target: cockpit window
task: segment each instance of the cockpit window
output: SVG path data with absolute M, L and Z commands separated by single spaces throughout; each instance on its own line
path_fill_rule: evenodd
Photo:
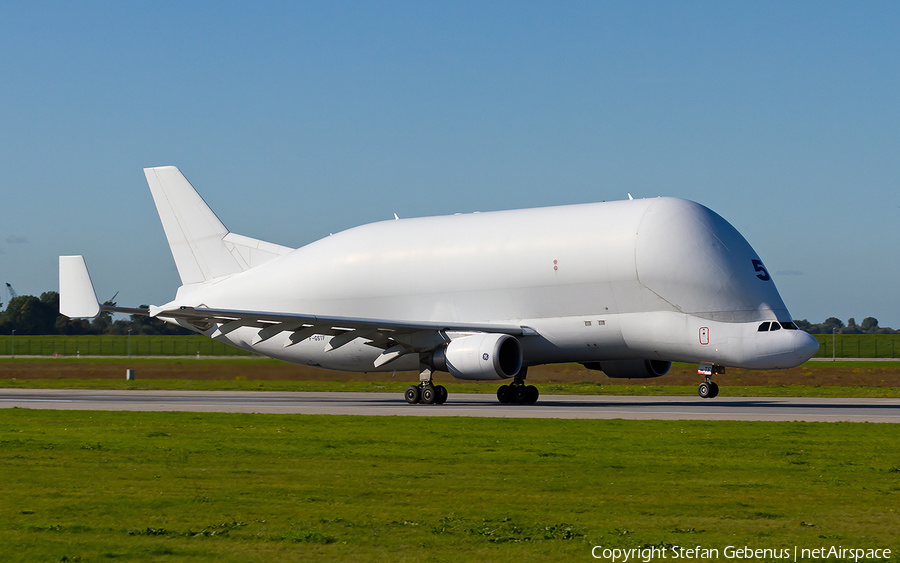
M 772 325 L 770 329 L 772 331 L 780 330 L 781 329 L 781 325 L 777 322 L 772 322 Z
M 797 326 L 792 322 L 786 322 L 781 324 L 784 329 L 793 330 L 799 330 Z
M 768 331 L 770 326 L 770 322 L 762 322 L 758 328 L 759 333 L 760 332 L 764 332 Z

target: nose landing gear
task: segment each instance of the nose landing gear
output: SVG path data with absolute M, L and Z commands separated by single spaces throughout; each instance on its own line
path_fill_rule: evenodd
M 724 374 L 724 367 L 708 363 L 702 363 L 698 369 L 698 374 L 703 375 L 706 380 L 698 385 L 698 395 L 702 398 L 715 398 L 719 392 L 719 388 L 717 384 L 711 381 L 712 374 Z
M 717 396 L 719 391 L 718 386 L 715 382 L 705 381 L 698 385 L 698 393 L 701 398 L 713 398 Z

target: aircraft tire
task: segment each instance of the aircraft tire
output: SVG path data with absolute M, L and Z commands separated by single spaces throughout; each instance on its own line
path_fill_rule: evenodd
M 522 404 L 526 403 L 528 398 L 528 394 L 527 389 L 525 385 L 515 385 L 512 389 L 512 402 L 518 404 Z
M 416 386 L 409 386 L 405 392 L 405 400 L 410 404 L 416 404 L 421 400 L 421 394 L 419 388 Z
M 705 398 L 710 398 L 712 391 L 711 383 L 703 382 L 698 385 L 698 395 L 702 398 L 707 399 Z
M 434 386 L 431 383 L 424 385 L 421 391 L 421 402 L 427 404 L 434 404 L 436 399 L 436 391 Z
M 444 404 L 448 397 L 448 393 L 445 387 L 441 385 L 437 385 L 439 386 L 435 386 L 435 394 L 436 392 L 435 400 L 435 404 Z
M 503 385 L 499 387 L 497 393 L 497 397 L 500 403 L 507 404 L 511 402 L 512 396 L 512 392 L 509 385 Z
M 526 404 L 532 404 L 536 403 L 539 397 L 539 390 L 534 385 L 530 385 L 526 387 Z
M 709 397 L 710 398 L 716 398 L 719 393 L 719 387 L 716 382 L 711 382 L 710 387 L 711 385 L 711 393 Z

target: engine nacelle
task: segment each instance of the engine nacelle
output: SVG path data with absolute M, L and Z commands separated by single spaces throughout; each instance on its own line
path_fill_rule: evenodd
M 431 363 L 433 368 L 442 371 L 446 371 L 458 379 L 473 380 L 495 380 L 511 378 L 522 369 L 523 357 L 520 343 L 517 339 L 507 334 L 487 333 L 480 333 L 452 339 L 447 346 L 434 352 Z
M 655 378 L 666 374 L 669 370 L 671 366 L 671 362 L 658 360 L 612 360 L 600 362 L 600 366 L 603 372 L 610 378 Z

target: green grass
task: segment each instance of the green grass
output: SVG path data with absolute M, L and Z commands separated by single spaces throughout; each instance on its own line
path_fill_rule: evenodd
M 181 364 L 212 366 L 288 366 L 284 362 L 253 356 L 196 359 L 188 358 L 175 360 L 163 358 L 130 358 L 126 365 L 137 370 L 137 380 L 127 382 L 124 377 L 113 379 L 84 379 L 64 376 L 53 379 L 26 379 L 0 378 L 0 388 L 67 389 L 89 389 L 198 390 L 223 391 L 234 390 L 330 392 L 335 391 L 402 393 L 414 380 L 408 372 L 393 378 L 387 373 L 375 381 L 353 380 L 354 374 L 346 373 L 333 380 L 253 379 L 239 376 L 234 379 L 141 379 L 142 366 Z M 900 387 L 833 386 L 813 385 L 742 385 L 722 384 L 720 397 L 837 397 L 860 398 L 900 398 Z M 696 396 L 696 385 L 648 384 L 614 384 L 593 382 L 537 383 L 541 395 L 631 395 L 654 396 Z M 78 359 L 0 358 L 0 366 L 10 367 L 19 364 L 46 364 L 50 361 L 68 365 L 124 365 L 122 359 L 102 358 Z M 454 380 L 447 374 L 438 374 L 437 381 L 446 386 L 450 393 L 496 393 L 499 382 L 465 382 Z M 894 369 L 898 363 L 881 361 L 837 362 L 816 362 L 806 365 L 812 370 L 834 366 L 853 369 L 888 368 Z
M 103 379 L 32 379 L 26 380 L 0 379 L 0 388 L 63 389 L 105 389 L 249 391 L 348 392 L 378 392 L 401 393 L 410 385 L 410 381 L 398 382 L 335 381 L 241 380 L 135 380 L 131 381 Z M 900 387 L 797 386 L 729 386 L 721 388 L 720 397 L 834 397 L 857 398 L 900 398 Z M 640 396 L 697 396 L 697 387 L 693 385 L 601 385 L 597 383 L 576 382 L 560 384 L 538 384 L 541 395 L 617 395 Z M 443 382 L 449 393 L 474 393 L 495 394 L 498 386 L 495 382 L 485 383 L 459 383 Z
M 840 334 L 834 335 L 834 340 L 831 334 L 819 334 L 814 336 L 819 343 L 820 347 L 815 357 L 822 358 L 829 358 L 833 357 L 842 358 L 897 358 L 900 354 L 900 334 L 876 335 L 864 335 Z
M 0 412 L 0 462 L 3 468 L 0 502 L 0 550 L 4 561 L 269 561 L 559 561 L 590 560 L 592 545 L 627 548 L 654 545 L 768 548 L 838 546 L 900 548 L 900 427 L 886 424 L 642 421 L 594 421 L 167 413 L 117 413 L 10 409 Z

